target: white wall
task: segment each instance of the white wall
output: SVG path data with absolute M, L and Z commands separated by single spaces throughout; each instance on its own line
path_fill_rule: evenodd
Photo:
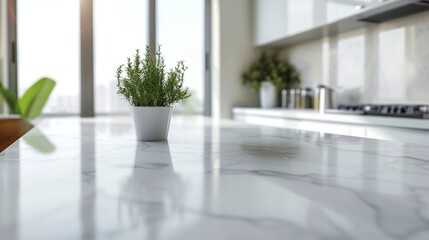
M 312 86 L 316 83 L 318 83 L 326 81 L 325 77 L 322 75 L 323 71 L 323 40 L 317 40 L 301 44 L 285 50 L 281 52 L 279 57 L 287 60 L 294 64 L 295 67 L 299 70 L 301 79 L 301 85 L 306 86 Z
M 242 86 L 241 75 L 259 55 L 259 51 L 253 47 L 252 0 L 212 0 L 212 65 L 212 116 L 216 118 L 232 118 L 232 108 L 237 106 L 248 107 L 253 107 L 258 106 L 258 94 L 251 92 L 250 86 Z
M 303 86 L 313 86 L 319 83 L 327 83 L 341 88 L 339 99 L 341 103 L 384 103 L 393 104 L 397 103 L 418 104 L 429 104 L 429 49 L 428 45 L 429 39 L 429 11 L 402 18 L 340 34 L 309 42 L 302 43 L 282 50 L 282 55 L 285 59 L 289 59 L 301 72 Z

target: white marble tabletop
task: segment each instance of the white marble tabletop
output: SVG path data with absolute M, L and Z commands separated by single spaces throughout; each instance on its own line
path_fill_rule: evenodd
M 376 140 L 249 125 L 227 121 L 217 122 L 202 118 L 173 116 L 168 142 L 136 142 L 129 117 L 119 117 L 88 119 L 69 118 L 44 120 L 17 142 L 0 154 L 0 240 L 121 239 L 221 240 L 238 239 L 340 239 L 396 239 L 429 240 L 429 141 L 420 145 L 389 141 Z

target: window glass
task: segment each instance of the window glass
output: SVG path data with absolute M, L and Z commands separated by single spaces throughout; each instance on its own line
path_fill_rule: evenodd
M 175 110 L 184 113 L 202 113 L 203 109 L 204 89 L 204 50 L 204 0 L 157 0 L 157 41 L 160 45 L 166 61 L 167 69 L 173 68 L 178 60 L 184 60 L 185 64 L 188 68 L 185 74 L 185 86 L 189 87 L 193 95 L 191 98 L 176 107 Z
M 21 95 L 38 79 L 44 77 L 49 77 L 55 79 L 57 84 L 44 109 L 43 113 L 58 114 L 78 114 L 80 107 L 80 96 L 79 92 L 80 80 L 80 33 L 80 25 L 79 13 L 80 9 L 79 0 L 19 0 L 17 3 L 17 33 L 18 41 L 17 45 L 18 49 L 18 87 L 19 95 Z
M 106 113 L 110 114 L 121 113 L 129 113 L 128 103 L 121 97 L 117 95 L 115 74 L 118 66 L 122 64 L 126 63 L 127 57 L 134 55 L 136 49 L 140 49 L 143 54 L 148 40 L 148 15 L 148 4 L 147 0 L 94 0 L 94 4 L 93 8 L 94 14 L 94 49 L 95 105 L 95 109 L 96 113 L 101 114 Z

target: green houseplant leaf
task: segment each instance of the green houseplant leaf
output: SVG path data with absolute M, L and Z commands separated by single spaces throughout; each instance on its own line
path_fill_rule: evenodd
M 24 118 L 33 119 L 39 116 L 51 93 L 57 82 L 49 78 L 42 78 L 30 87 L 19 100 L 18 104 L 21 111 L 21 114 Z
M 300 79 L 299 74 L 295 67 L 290 63 L 286 61 L 281 60 L 276 53 L 271 55 L 263 52 L 258 60 L 252 64 L 248 70 L 241 75 L 243 84 L 249 84 L 254 92 L 255 91 L 259 90 L 263 81 L 269 81 L 275 85 L 278 90 L 286 88 L 292 88 L 298 86 Z
M 20 114 L 20 108 L 19 108 L 17 95 L 12 91 L 8 89 L 4 88 L 4 87 L 0 80 L 0 94 L 6 102 L 12 114 Z

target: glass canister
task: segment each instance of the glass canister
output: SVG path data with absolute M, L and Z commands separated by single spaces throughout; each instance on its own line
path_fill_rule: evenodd
M 305 109 L 309 109 L 313 108 L 313 92 L 312 88 L 301 88 L 300 94 L 301 92 L 300 104 L 300 108 Z
M 301 107 L 301 89 L 294 89 L 294 109 L 300 109 Z
M 290 109 L 295 109 L 295 89 L 291 89 L 287 92 L 289 92 L 289 96 L 288 107 Z
M 288 108 L 291 109 L 295 109 L 295 89 L 289 89 L 289 97 Z
M 283 89 L 281 92 L 281 107 L 284 108 L 288 108 L 289 104 L 289 91 L 287 89 Z

